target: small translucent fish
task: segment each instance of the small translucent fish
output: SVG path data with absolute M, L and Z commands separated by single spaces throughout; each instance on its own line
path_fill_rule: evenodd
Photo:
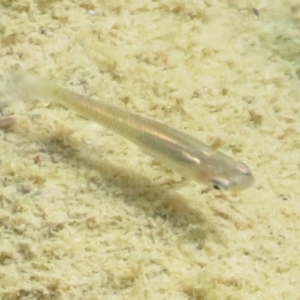
M 12 73 L 12 89 L 22 97 L 29 99 L 42 99 L 55 102 L 73 110 L 88 119 L 94 120 L 103 126 L 126 138 L 137 145 L 148 154 L 157 159 L 170 168 L 180 173 L 187 178 L 194 180 L 213 187 L 220 190 L 241 190 L 249 187 L 254 181 L 251 171 L 247 165 L 241 162 L 235 160 L 227 155 L 180 131 L 158 122 L 137 114 L 132 113 L 117 107 L 90 98 L 60 87 L 50 81 L 30 72 L 17 70 Z

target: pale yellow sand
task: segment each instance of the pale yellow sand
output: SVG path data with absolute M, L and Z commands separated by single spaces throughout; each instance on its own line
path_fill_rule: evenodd
M 174 0 L 91 1 L 87 0 L 43 1 L 1 1 L 0 32 L 1 94 L 4 90 L 7 71 L 16 64 L 36 72 L 69 89 L 98 98 L 150 117 L 187 132 L 208 143 L 219 143 L 222 151 L 244 161 L 251 167 L 256 178 L 256 184 L 244 192 L 234 195 L 207 190 L 205 186 L 186 180 L 155 162 L 125 140 L 61 107 L 41 102 L 11 102 L 2 94 L 1 101 L 2 114 L 16 118 L 15 126 L 0 132 L 0 299 L 232 299 L 299 299 L 300 281 L 300 232 L 299 228 L 300 200 L 299 168 L 300 164 L 299 68 L 300 58 L 300 9 L 295 1 L 228 1 Z

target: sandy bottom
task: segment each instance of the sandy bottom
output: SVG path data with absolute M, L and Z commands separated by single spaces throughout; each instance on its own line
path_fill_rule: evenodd
M 247 1 L 141 0 L 96 1 L 90 0 L 21 0 L 17 1 L 1 1 L 0 32 L 1 95 L 0 143 L 0 299 L 170 299 L 174 300 L 205 299 L 255 300 L 260 299 L 299 299 L 300 281 L 300 232 L 299 228 L 300 200 L 299 168 L 300 164 L 299 68 L 300 62 L 300 8 L 296 1 L 257 1 L 257 6 L 245 5 Z M 69 89 L 155 119 L 186 132 L 209 144 L 219 144 L 220 150 L 250 165 L 256 180 L 252 187 L 239 193 L 223 193 L 209 189 L 200 183 L 188 181 L 145 155 L 135 146 L 115 134 L 63 107 L 38 100 L 11 99 L 5 92 L 8 71 L 15 65 L 34 71 Z M 7 117 L 13 118 L 15 124 L 5 121 Z

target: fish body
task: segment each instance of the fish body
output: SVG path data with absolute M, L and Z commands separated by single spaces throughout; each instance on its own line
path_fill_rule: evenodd
M 72 109 L 82 116 L 98 123 L 110 130 L 124 137 L 137 145 L 148 154 L 157 159 L 170 168 L 177 171 L 187 178 L 212 186 L 216 189 L 225 190 L 241 190 L 247 188 L 253 183 L 254 179 L 250 169 L 247 165 L 234 159 L 227 155 L 209 146 L 195 138 L 169 126 L 148 118 L 91 98 L 60 87 L 50 81 L 30 72 L 18 70 L 13 72 L 12 77 L 13 88 L 23 97 L 34 99 L 43 99 L 58 103 L 68 108 Z

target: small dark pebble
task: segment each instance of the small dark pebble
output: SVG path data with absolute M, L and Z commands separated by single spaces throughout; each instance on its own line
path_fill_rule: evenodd
M 252 11 L 254 14 L 255 15 L 258 17 L 260 16 L 260 13 L 258 9 L 254 8 L 253 7 Z

